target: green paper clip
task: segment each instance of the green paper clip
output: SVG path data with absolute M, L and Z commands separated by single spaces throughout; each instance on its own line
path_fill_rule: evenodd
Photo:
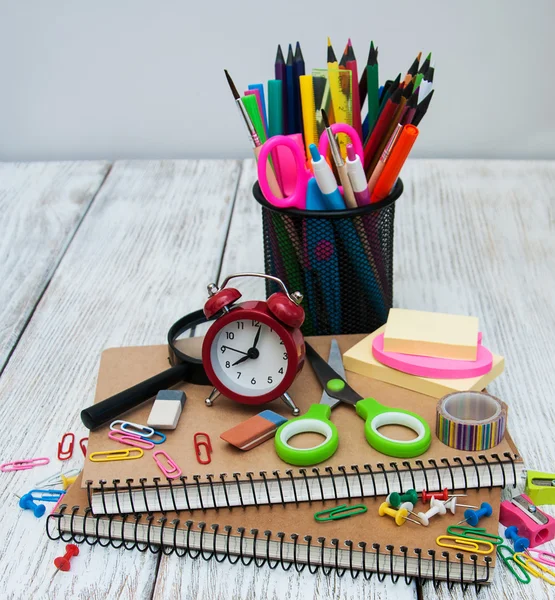
M 452 525 L 447 528 L 447 533 L 454 536 L 469 539 L 474 539 L 479 541 L 484 540 L 489 542 L 497 546 L 503 543 L 503 539 L 496 535 L 487 533 L 485 528 L 467 527 Z
M 361 504 L 353 505 L 354 506 L 341 505 L 332 509 L 320 511 L 314 514 L 315 520 L 320 522 L 338 520 L 350 517 L 367 512 L 367 507 Z
M 514 552 L 512 548 L 506 545 L 502 544 L 497 547 L 497 552 L 500 558 L 517 580 L 521 583 L 526 584 L 530 583 L 531 578 L 527 571 L 514 559 Z

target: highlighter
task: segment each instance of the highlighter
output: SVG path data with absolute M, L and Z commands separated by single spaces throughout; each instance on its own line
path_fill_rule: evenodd
M 418 136 L 419 132 L 418 128 L 413 125 L 409 124 L 404 126 L 376 184 L 371 197 L 371 203 L 378 202 L 386 197 L 392 189 L 405 162 Z
M 370 196 L 367 185 L 365 173 L 359 156 L 355 152 L 353 145 L 349 143 L 346 148 L 347 150 L 347 171 L 351 184 L 356 202 L 358 206 L 364 206 L 370 203 Z
M 336 182 L 335 177 L 330 167 L 324 158 L 320 154 L 315 144 L 310 144 L 309 148 L 312 157 L 311 162 L 315 179 L 321 192 L 327 209 L 330 210 L 340 210 L 345 209 L 345 204 L 342 197 Z

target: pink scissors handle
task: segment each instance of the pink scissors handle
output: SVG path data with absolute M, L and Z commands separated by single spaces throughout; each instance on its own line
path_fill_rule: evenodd
M 280 208 L 293 208 L 306 209 L 306 193 L 308 180 L 311 175 L 305 168 L 305 159 L 301 152 L 297 143 L 291 138 L 282 135 L 278 135 L 270 138 L 264 143 L 260 152 L 257 165 L 258 177 L 261 190 L 267 201 Z M 278 147 L 287 147 L 293 154 L 296 170 L 296 179 L 294 191 L 289 197 L 281 198 L 277 198 L 272 192 L 268 183 L 266 172 L 266 165 L 270 153 Z
M 347 135 L 353 145 L 356 154 L 363 160 L 363 147 L 359 136 L 355 129 L 348 124 L 340 123 L 335 123 L 330 126 L 332 131 L 336 135 L 342 133 Z M 319 151 L 322 156 L 327 156 L 327 153 L 329 145 L 329 140 L 326 131 L 324 131 L 320 138 L 318 147 Z

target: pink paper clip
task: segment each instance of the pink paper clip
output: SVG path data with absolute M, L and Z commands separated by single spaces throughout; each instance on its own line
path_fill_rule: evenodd
M 72 456 L 75 443 L 75 435 L 72 433 L 65 433 L 62 438 L 58 445 L 58 451 L 57 456 L 59 460 L 64 461 L 70 459 Z M 66 448 L 66 440 L 70 440 L 68 442 Z
M 11 462 L 0 465 L 0 471 L 4 472 L 8 472 L 31 469 L 35 467 L 45 465 L 49 463 L 50 459 L 46 457 L 38 457 L 40 458 L 25 459 Z
M 157 465 L 162 472 L 168 479 L 177 478 L 182 474 L 182 471 L 172 458 L 164 451 L 158 450 L 152 454 L 154 460 Z M 167 468 L 159 461 L 157 457 L 158 455 L 162 455 L 166 460 L 169 468 Z
M 545 551 L 527 549 L 527 553 L 535 560 L 549 566 L 555 566 L 555 561 L 551 560 L 545 557 L 555 558 L 555 554 Z
M 111 430 L 108 434 L 109 438 L 120 443 L 135 447 L 138 447 L 149 450 L 153 448 L 155 444 L 148 439 L 137 435 L 126 433 L 125 431 L 117 430 Z

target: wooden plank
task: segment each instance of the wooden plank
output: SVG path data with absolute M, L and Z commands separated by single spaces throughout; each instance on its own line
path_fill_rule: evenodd
M 221 564 L 200 560 L 180 559 L 174 555 L 162 558 L 153 599 L 158 600 L 179 596 L 194 599 L 231 598 L 238 599 L 247 596 L 255 598 L 279 598 L 286 597 L 295 600 L 317 597 L 321 600 L 366 598 L 370 597 L 382 599 L 409 600 L 416 599 L 416 587 L 402 584 L 393 585 L 389 579 L 380 584 L 375 575 L 366 583 L 361 574 L 356 581 L 347 573 L 341 578 L 333 574 L 327 578 L 320 572 L 313 576 L 306 570 L 299 574 L 293 569 L 285 573 L 280 566 L 271 571 L 267 566 L 258 569 L 254 565 L 244 566 L 240 562 L 233 566 L 226 561 Z M 264 272 L 261 216 L 260 207 L 252 196 L 252 185 L 256 177 L 255 161 L 245 160 L 243 167 L 222 266 L 222 276 L 232 273 L 249 271 Z M 263 280 L 248 278 L 237 284 L 245 298 L 256 299 L 265 297 Z M 248 530 L 249 524 L 244 522 Z
M 66 253 L 9 362 L 0 382 L 3 461 L 46 455 L 52 459 L 51 466 L 33 470 L 3 475 L 0 529 L 3 533 L 3 566 L 0 581 L 6 597 L 21 597 L 23 585 L 26 597 L 72 598 L 81 597 L 150 598 L 158 559 L 155 555 L 82 545 L 71 574 L 60 573 L 49 584 L 54 568 L 51 560 L 62 553 L 64 543 L 50 543 L 44 532 L 44 518 L 40 521 L 17 507 L 17 499 L 10 494 L 27 492 L 37 480 L 61 468 L 61 463 L 55 458 L 57 443 L 65 431 L 73 431 L 79 439 L 87 434 L 79 419 L 80 410 L 92 401 L 100 353 L 107 346 L 164 342 L 168 326 L 183 314 L 202 305 L 208 280 L 217 276 L 241 165 L 235 161 L 153 161 L 116 163 Z M 83 464 L 78 447 L 67 467 Z
M 88 162 L 44 163 L 0 163 L 0 254 L 3 259 L 0 264 L 0 372 L 54 272 L 58 263 L 95 194 L 103 183 L 110 166 L 106 161 Z

